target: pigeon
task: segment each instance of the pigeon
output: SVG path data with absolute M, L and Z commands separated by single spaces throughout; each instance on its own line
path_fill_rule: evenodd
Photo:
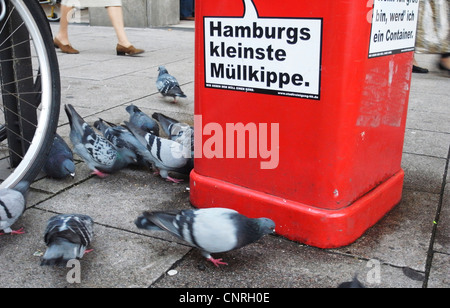
M 152 167 L 148 163 L 143 156 L 147 150 L 128 129 L 122 126 L 116 125 L 106 121 L 102 119 L 100 119 L 94 123 L 94 127 L 101 131 L 106 139 L 114 145 L 119 148 L 126 148 L 136 154 L 137 164 L 141 166 L 148 167 Z
M 9 234 L 16 235 L 20 234 L 24 234 L 23 228 L 16 231 L 14 231 L 10 228 L 22 215 L 25 209 L 27 192 L 30 186 L 30 182 L 26 181 L 21 181 L 13 188 L 6 188 L 0 190 L 0 230 L 3 230 L 4 233 L 0 233 L 0 235 Z
M 175 141 L 191 149 L 191 153 L 193 158 L 194 146 L 194 128 L 186 123 L 182 123 L 161 113 L 154 112 L 152 118 L 158 121 L 161 126 L 163 130 L 171 140 Z
M 183 92 L 181 89 L 179 84 L 175 77 L 169 74 L 167 70 L 164 66 L 159 66 L 158 70 L 159 72 L 158 78 L 157 78 L 156 82 L 156 86 L 158 90 L 164 97 L 169 96 L 174 98 L 174 102 L 176 102 L 177 98 L 178 97 L 185 98 L 187 97 Z
M 190 149 L 186 148 L 182 145 L 174 141 L 162 138 L 146 132 L 134 125 L 133 123 L 125 122 L 125 124 L 142 144 L 147 148 L 147 152 L 145 158 L 155 167 L 162 178 L 175 183 L 179 183 L 183 180 L 173 178 L 168 175 L 168 171 L 172 171 L 183 174 L 188 174 L 192 169 L 189 158 L 190 154 Z
M 67 144 L 62 137 L 56 134 L 54 138 L 53 144 L 49 153 L 48 158 L 45 164 L 44 163 L 43 171 L 50 177 L 58 179 L 62 179 L 70 176 L 73 178 L 75 175 L 75 165 L 73 159 L 73 154 L 71 150 Z
M 117 148 L 105 138 L 95 133 L 93 129 L 85 122 L 75 110 L 71 104 L 65 106 L 65 110 L 69 119 L 71 128 L 70 138 L 74 146 L 74 152 L 82 158 L 93 172 L 100 177 L 104 177 L 121 169 L 136 161 L 136 154 L 126 148 Z
M 218 267 L 221 265 L 228 265 L 220 259 L 214 259 L 210 254 L 234 250 L 255 242 L 265 235 L 274 233 L 275 227 L 275 223 L 271 220 L 267 218 L 259 218 L 253 219 L 245 216 L 232 209 L 220 208 L 209 208 L 205 209 L 196 209 L 182 210 L 178 212 L 144 212 L 143 215 L 138 217 L 135 223 L 138 228 L 152 231 L 159 230 L 167 231 L 173 235 L 200 249 L 204 257 Z
M 144 131 L 150 133 L 154 135 L 159 136 L 159 127 L 158 123 L 143 112 L 136 106 L 135 105 L 131 105 L 127 107 L 126 106 L 126 110 L 130 115 L 130 117 L 129 122 L 132 123 L 139 128 Z
M 86 215 L 74 214 L 64 214 L 55 216 L 49 219 L 45 232 L 44 239 L 45 242 L 48 247 L 41 262 L 41 266 L 65 266 L 69 260 L 82 258 L 87 251 L 86 250 L 93 238 L 93 227 L 94 223 L 92 218 Z

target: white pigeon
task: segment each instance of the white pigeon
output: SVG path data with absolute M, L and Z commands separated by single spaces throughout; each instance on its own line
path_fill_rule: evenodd
M 86 215 L 74 214 L 65 214 L 55 216 L 49 219 L 47 227 L 45 231 L 44 240 L 48 247 L 42 259 L 41 266 L 51 266 L 55 265 L 60 266 L 65 266 L 69 260 L 82 258 L 87 251 L 86 250 L 88 246 L 91 242 L 93 237 L 93 228 L 94 222 L 92 218 Z
M 125 124 L 136 137 L 147 149 L 146 153 L 139 153 L 155 167 L 162 178 L 175 183 L 181 182 L 182 180 L 173 178 L 169 176 L 168 172 L 171 171 L 183 174 L 188 174 L 192 170 L 192 166 L 190 158 L 191 154 L 190 149 L 185 147 L 181 144 L 174 141 L 158 137 L 150 133 L 145 132 L 132 123 L 124 121 Z
M 162 128 L 165 133 L 169 138 L 169 139 L 177 142 L 191 149 L 191 156 L 193 159 L 194 149 L 194 128 L 186 123 L 182 123 L 175 119 L 169 117 L 161 113 L 156 112 L 152 114 L 152 118 L 153 118 L 159 122 Z
M 200 249 L 203 255 L 207 260 L 212 262 L 216 266 L 228 264 L 219 259 L 215 259 L 210 255 L 213 253 L 225 252 L 240 248 L 256 241 L 265 235 L 274 233 L 275 227 L 275 223 L 271 220 L 267 218 L 249 218 L 232 209 L 220 208 L 210 208 L 206 209 L 196 209 L 184 210 L 177 212 L 144 212 L 142 216 L 138 217 L 135 223 L 138 228 L 156 231 L 167 231 L 175 236 Z
M 0 233 L 0 235 L 9 234 L 24 234 L 23 228 L 15 231 L 12 230 L 11 227 L 22 215 L 25 209 L 26 203 L 26 195 L 30 185 L 30 182 L 26 181 L 21 181 L 12 189 L 8 188 L 0 190 L 0 230 L 3 230 L 4 233 Z

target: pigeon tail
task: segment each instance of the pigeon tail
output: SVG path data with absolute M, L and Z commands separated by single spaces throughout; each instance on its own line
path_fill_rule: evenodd
M 74 259 L 78 259 L 83 256 L 85 251 L 85 247 L 79 244 L 76 244 L 60 238 L 51 243 L 45 253 L 41 262 L 41 266 L 60 266 L 65 267 L 68 261 Z
M 81 132 L 84 122 L 81 117 L 76 111 L 72 105 L 71 104 L 67 104 L 66 106 L 65 104 L 65 111 L 69 120 L 70 125 L 72 128 L 76 128 L 80 130 Z
M 162 229 L 157 226 L 153 223 L 143 216 L 139 216 L 134 222 L 136 226 L 140 229 L 144 229 L 152 231 L 163 231 Z
M 22 181 L 18 183 L 13 189 L 19 192 L 26 198 L 26 196 L 31 184 L 29 181 Z

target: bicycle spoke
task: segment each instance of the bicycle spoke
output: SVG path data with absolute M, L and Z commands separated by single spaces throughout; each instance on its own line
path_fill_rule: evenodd
M 42 166 L 53 140 L 59 116 L 60 92 L 59 70 L 51 33 L 48 21 L 37 0 L 7 0 L 5 10 L 0 21 L 0 147 L 0 188 L 13 186 L 23 179 L 33 180 Z

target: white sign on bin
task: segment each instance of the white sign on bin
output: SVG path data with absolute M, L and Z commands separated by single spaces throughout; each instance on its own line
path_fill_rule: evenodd
M 212 88 L 305 98 L 316 100 L 320 99 L 320 82 L 322 38 L 322 18 L 276 18 L 268 17 L 260 18 L 254 5 L 246 5 L 246 11 L 243 17 L 204 17 L 205 75 L 205 87 Z
M 372 26 L 369 51 L 369 58 L 389 55 L 399 53 L 414 51 L 415 46 L 419 4 L 419 0 L 373 0 L 372 21 Z

